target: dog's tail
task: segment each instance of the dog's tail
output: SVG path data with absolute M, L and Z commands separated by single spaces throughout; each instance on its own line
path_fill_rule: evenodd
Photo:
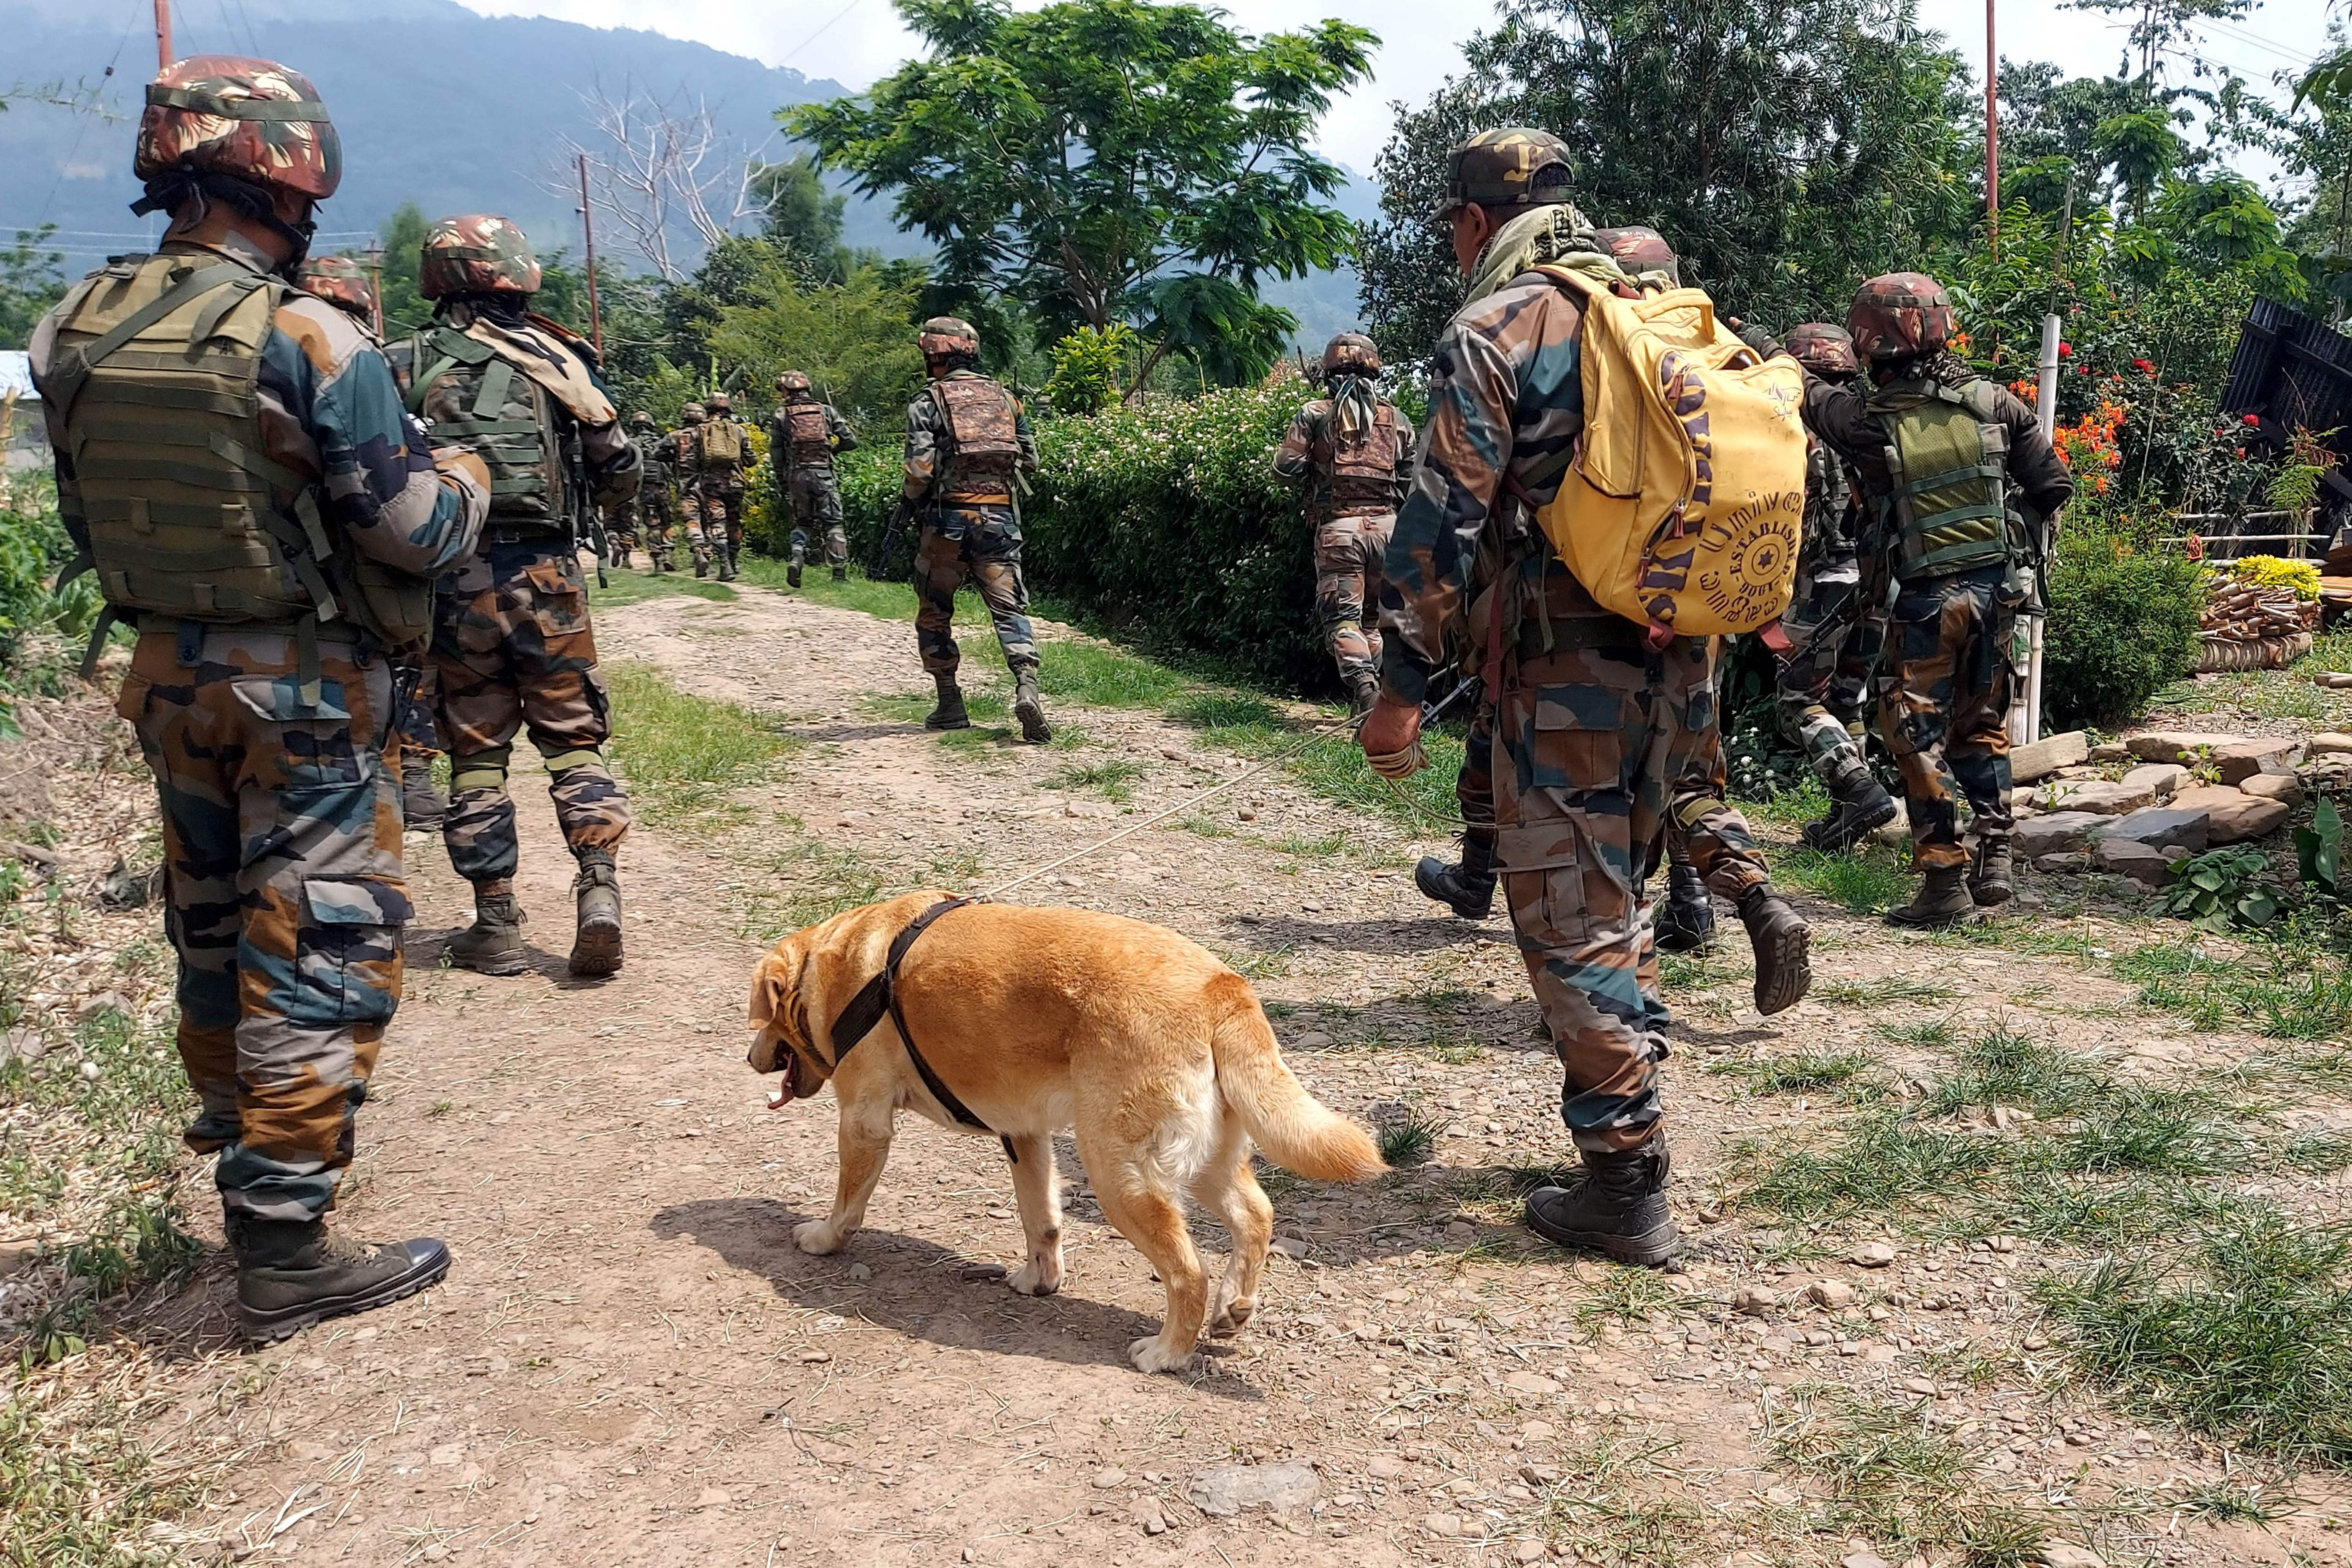
M 1240 976 L 1227 973 L 1209 981 L 1208 1003 L 1219 1017 L 1211 1040 L 1219 1093 L 1263 1151 L 1279 1165 L 1310 1179 L 1330 1183 L 1365 1180 L 1387 1169 L 1370 1136 L 1359 1126 L 1325 1107 L 1305 1089 L 1282 1058 L 1274 1034 L 1254 993 Z

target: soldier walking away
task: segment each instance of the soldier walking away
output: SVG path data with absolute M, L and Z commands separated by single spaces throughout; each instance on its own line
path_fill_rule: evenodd
M 696 578 L 707 577 L 710 556 L 703 531 L 698 467 L 699 431 L 707 414 L 701 403 L 690 403 L 681 408 L 681 426 L 664 438 L 663 448 L 675 480 L 678 500 L 678 530 L 688 545 Z
M 470 549 L 488 500 L 487 476 L 463 454 L 430 454 L 381 353 L 348 317 L 288 282 L 340 177 L 339 138 L 309 79 L 263 59 L 199 55 L 171 65 L 148 87 L 133 164 L 146 194 L 132 210 L 170 215 L 158 254 L 120 257 L 74 287 L 35 331 L 29 351 L 55 458 L 62 521 L 109 605 L 91 654 L 112 621 L 130 620 L 139 634 L 117 710 L 133 728 L 160 792 L 170 938 L 178 959 L 178 1049 L 200 1108 L 185 1141 L 215 1167 L 245 1331 L 263 1341 L 411 1295 L 444 1276 L 450 1254 L 433 1238 L 361 1247 L 331 1235 L 324 1223 L 353 1152 L 356 1113 L 401 994 L 405 891 L 397 780 L 383 760 L 394 721 L 394 652 L 415 644 L 429 627 L 431 578 Z
M 698 576 L 705 556 L 717 562 L 719 581 L 733 581 L 738 576 L 746 477 L 755 457 L 746 430 L 732 416 L 730 395 L 719 391 L 705 400 L 703 419 L 693 427 L 691 448 L 694 479 L 689 516 L 701 535 L 704 555 L 698 555 Z
M 625 504 L 631 520 L 640 528 L 654 574 L 665 574 L 672 569 L 672 529 L 676 514 L 670 441 L 661 435 L 650 412 L 640 411 L 630 417 L 630 437 L 638 453 L 641 478 L 638 491 Z
M 1444 209 L 1470 295 L 1440 340 L 1419 464 L 1384 564 L 1382 694 L 1359 732 L 1371 765 L 1393 778 L 1421 766 L 1421 705 L 1433 674 L 1480 628 L 1494 677 L 1496 852 L 1507 903 L 1537 999 L 1564 1068 L 1562 1115 L 1583 1160 L 1581 1182 L 1530 1194 L 1527 1221 L 1546 1237 L 1641 1264 L 1662 1264 L 1681 1249 L 1664 1192 L 1669 1167 L 1658 1079 L 1667 1045 L 1644 885 L 1663 858 L 1669 816 L 1682 826 L 1699 868 L 1726 881 L 1758 948 L 1757 1004 L 1768 1012 L 1791 1005 L 1810 983 L 1805 925 L 1772 889 L 1740 816 L 1694 784 L 1720 770 L 1713 638 L 1676 637 L 1654 647 L 1642 627 L 1603 611 L 1549 550 L 1532 513 L 1554 496 L 1580 428 L 1578 294 L 1531 267 L 1538 261 L 1622 279 L 1568 197 L 1569 154 L 1549 132 L 1517 129 L 1486 132 L 1453 150 Z M 1465 595 L 1471 560 L 1490 550 L 1497 564 L 1474 615 Z
M 299 289 L 336 307 L 362 326 L 372 342 L 378 340 L 375 329 L 377 296 L 370 275 L 359 261 L 345 256 L 306 257 L 295 274 L 295 284 Z
M 1013 710 L 1027 742 L 1042 744 L 1052 738 L 1036 683 L 1039 663 L 1020 559 L 1022 534 L 1016 493 L 1037 468 L 1036 446 L 1021 404 L 1011 393 L 978 370 L 979 344 L 975 329 L 958 318 L 938 316 L 924 322 L 918 339 L 931 382 L 908 408 L 904 470 L 904 505 L 919 512 L 922 525 L 912 574 L 919 603 L 916 626 L 921 662 L 935 681 L 939 701 L 925 724 L 940 731 L 971 726 L 957 677 L 961 654 L 951 628 L 955 594 L 968 575 L 979 588 L 1015 683 Z
M 2028 406 L 1948 351 L 1954 313 L 1942 286 L 1920 273 L 1895 273 L 1870 279 L 1856 294 L 1845 325 L 1871 383 L 1861 397 L 1807 372 L 1803 411 L 1809 428 L 1855 468 L 1869 510 L 1868 542 L 1895 583 L 1886 661 L 1876 680 L 1882 731 L 1901 772 L 1916 867 L 1924 877 L 1916 898 L 1888 914 L 1895 923 L 1937 928 L 1963 921 L 2012 896 L 2012 823 L 2006 716 L 2018 664 L 2018 613 L 2030 602 L 2057 511 L 2072 496 L 2072 479 Z M 1956 804 L 1964 795 L 1973 812 L 1977 841 L 1973 854 L 1961 843 Z
M 469 448 L 493 476 L 490 511 L 478 545 L 439 586 L 431 653 L 440 684 L 440 724 L 451 748 L 453 797 L 443 832 L 453 866 L 475 889 L 476 920 L 446 947 L 450 963 L 492 975 L 519 973 L 528 962 L 512 885 L 520 852 L 508 777 L 515 735 L 525 729 L 544 760 L 561 831 L 579 864 L 572 973 L 608 975 L 622 964 L 622 928 L 615 855 L 630 823 L 626 800 L 600 752 L 610 732 L 608 701 L 598 668 L 578 549 L 587 509 L 628 497 L 639 484 L 638 457 L 594 374 L 593 352 L 583 339 L 528 309 L 542 276 L 523 232 L 501 217 L 476 215 L 441 220 L 425 237 L 419 291 L 436 304 L 435 322 L 394 354 L 407 379 L 407 403 L 439 436 Z
M 820 532 L 834 582 L 846 581 L 848 548 L 834 455 L 856 449 L 859 443 L 853 430 L 832 405 L 816 398 L 807 374 L 789 370 L 776 377 L 775 386 L 783 400 L 772 418 L 770 454 L 781 503 L 794 520 L 790 541 L 787 579 L 790 586 L 799 588 L 813 537 Z
M 1320 363 L 1328 394 L 1302 406 L 1272 460 L 1276 477 L 1307 488 L 1306 518 L 1314 533 L 1317 607 L 1354 714 L 1368 712 L 1378 695 L 1381 641 L 1377 617 L 1381 563 L 1404 490 L 1411 481 L 1414 435 L 1411 422 L 1376 390 L 1381 358 L 1370 338 L 1346 331 L 1329 341 Z
M 1873 594 L 1883 597 L 1885 582 L 1875 554 L 1866 579 L 1858 547 L 1859 516 L 1847 461 L 1817 437 L 1809 443 L 1802 552 L 1790 609 L 1764 638 L 1778 660 L 1776 695 L 1781 730 L 1801 750 L 1833 802 L 1830 815 L 1801 830 L 1805 844 L 1831 853 L 1848 847 L 1895 816 L 1893 800 L 1873 774 L 1863 754 L 1858 725 L 1836 709 L 1838 675 L 1850 658 Z M 1811 322 L 1792 328 L 1784 342 L 1788 353 L 1824 383 L 1847 387 L 1861 367 L 1849 332 L 1833 323 Z

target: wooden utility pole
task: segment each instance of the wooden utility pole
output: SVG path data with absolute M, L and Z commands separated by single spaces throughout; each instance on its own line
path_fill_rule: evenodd
M 583 218 L 588 298 L 591 319 L 591 339 L 600 360 L 602 356 L 601 321 L 591 206 L 588 156 L 584 152 L 577 155 L 581 194 L 580 212 Z
M 1985 190 L 1989 240 L 1997 256 L 1999 246 L 1999 174 L 1998 89 L 1997 82 L 1998 62 L 1995 32 L 1996 0 L 1986 0 L 1985 160 Z
M 170 0 L 153 0 L 154 32 L 156 37 L 159 72 L 172 65 L 176 58 L 173 47 Z

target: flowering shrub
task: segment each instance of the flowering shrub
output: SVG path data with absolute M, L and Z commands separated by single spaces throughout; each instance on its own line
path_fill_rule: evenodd
M 2117 437 L 2126 414 L 2123 405 L 2110 399 L 2102 399 L 2094 410 L 2070 425 L 2057 426 L 2053 436 L 2059 456 L 2075 478 L 2078 493 L 2105 495 L 2109 489 L 2113 473 L 2123 461 Z

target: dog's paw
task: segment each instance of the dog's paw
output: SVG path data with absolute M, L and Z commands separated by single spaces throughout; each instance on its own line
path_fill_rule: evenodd
M 1061 1287 L 1063 1271 L 1057 1263 L 1050 1267 L 1033 1260 L 1008 1279 L 1007 1284 L 1015 1292 L 1033 1297 L 1043 1297 L 1056 1294 Z
M 1192 1370 L 1195 1358 L 1190 1354 L 1178 1355 L 1163 1345 L 1158 1335 L 1136 1340 L 1130 1345 L 1130 1361 L 1139 1371 L 1148 1373 L 1168 1373 L 1181 1374 Z
M 840 1249 L 845 1238 L 836 1234 L 825 1220 L 805 1222 L 795 1228 L 793 1234 L 795 1246 L 805 1253 L 821 1256 L 831 1254 Z
M 1254 1317 L 1256 1304 L 1254 1300 L 1237 1300 L 1225 1305 L 1212 1320 L 1208 1331 L 1214 1338 L 1230 1338 L 1239 1333 Z

